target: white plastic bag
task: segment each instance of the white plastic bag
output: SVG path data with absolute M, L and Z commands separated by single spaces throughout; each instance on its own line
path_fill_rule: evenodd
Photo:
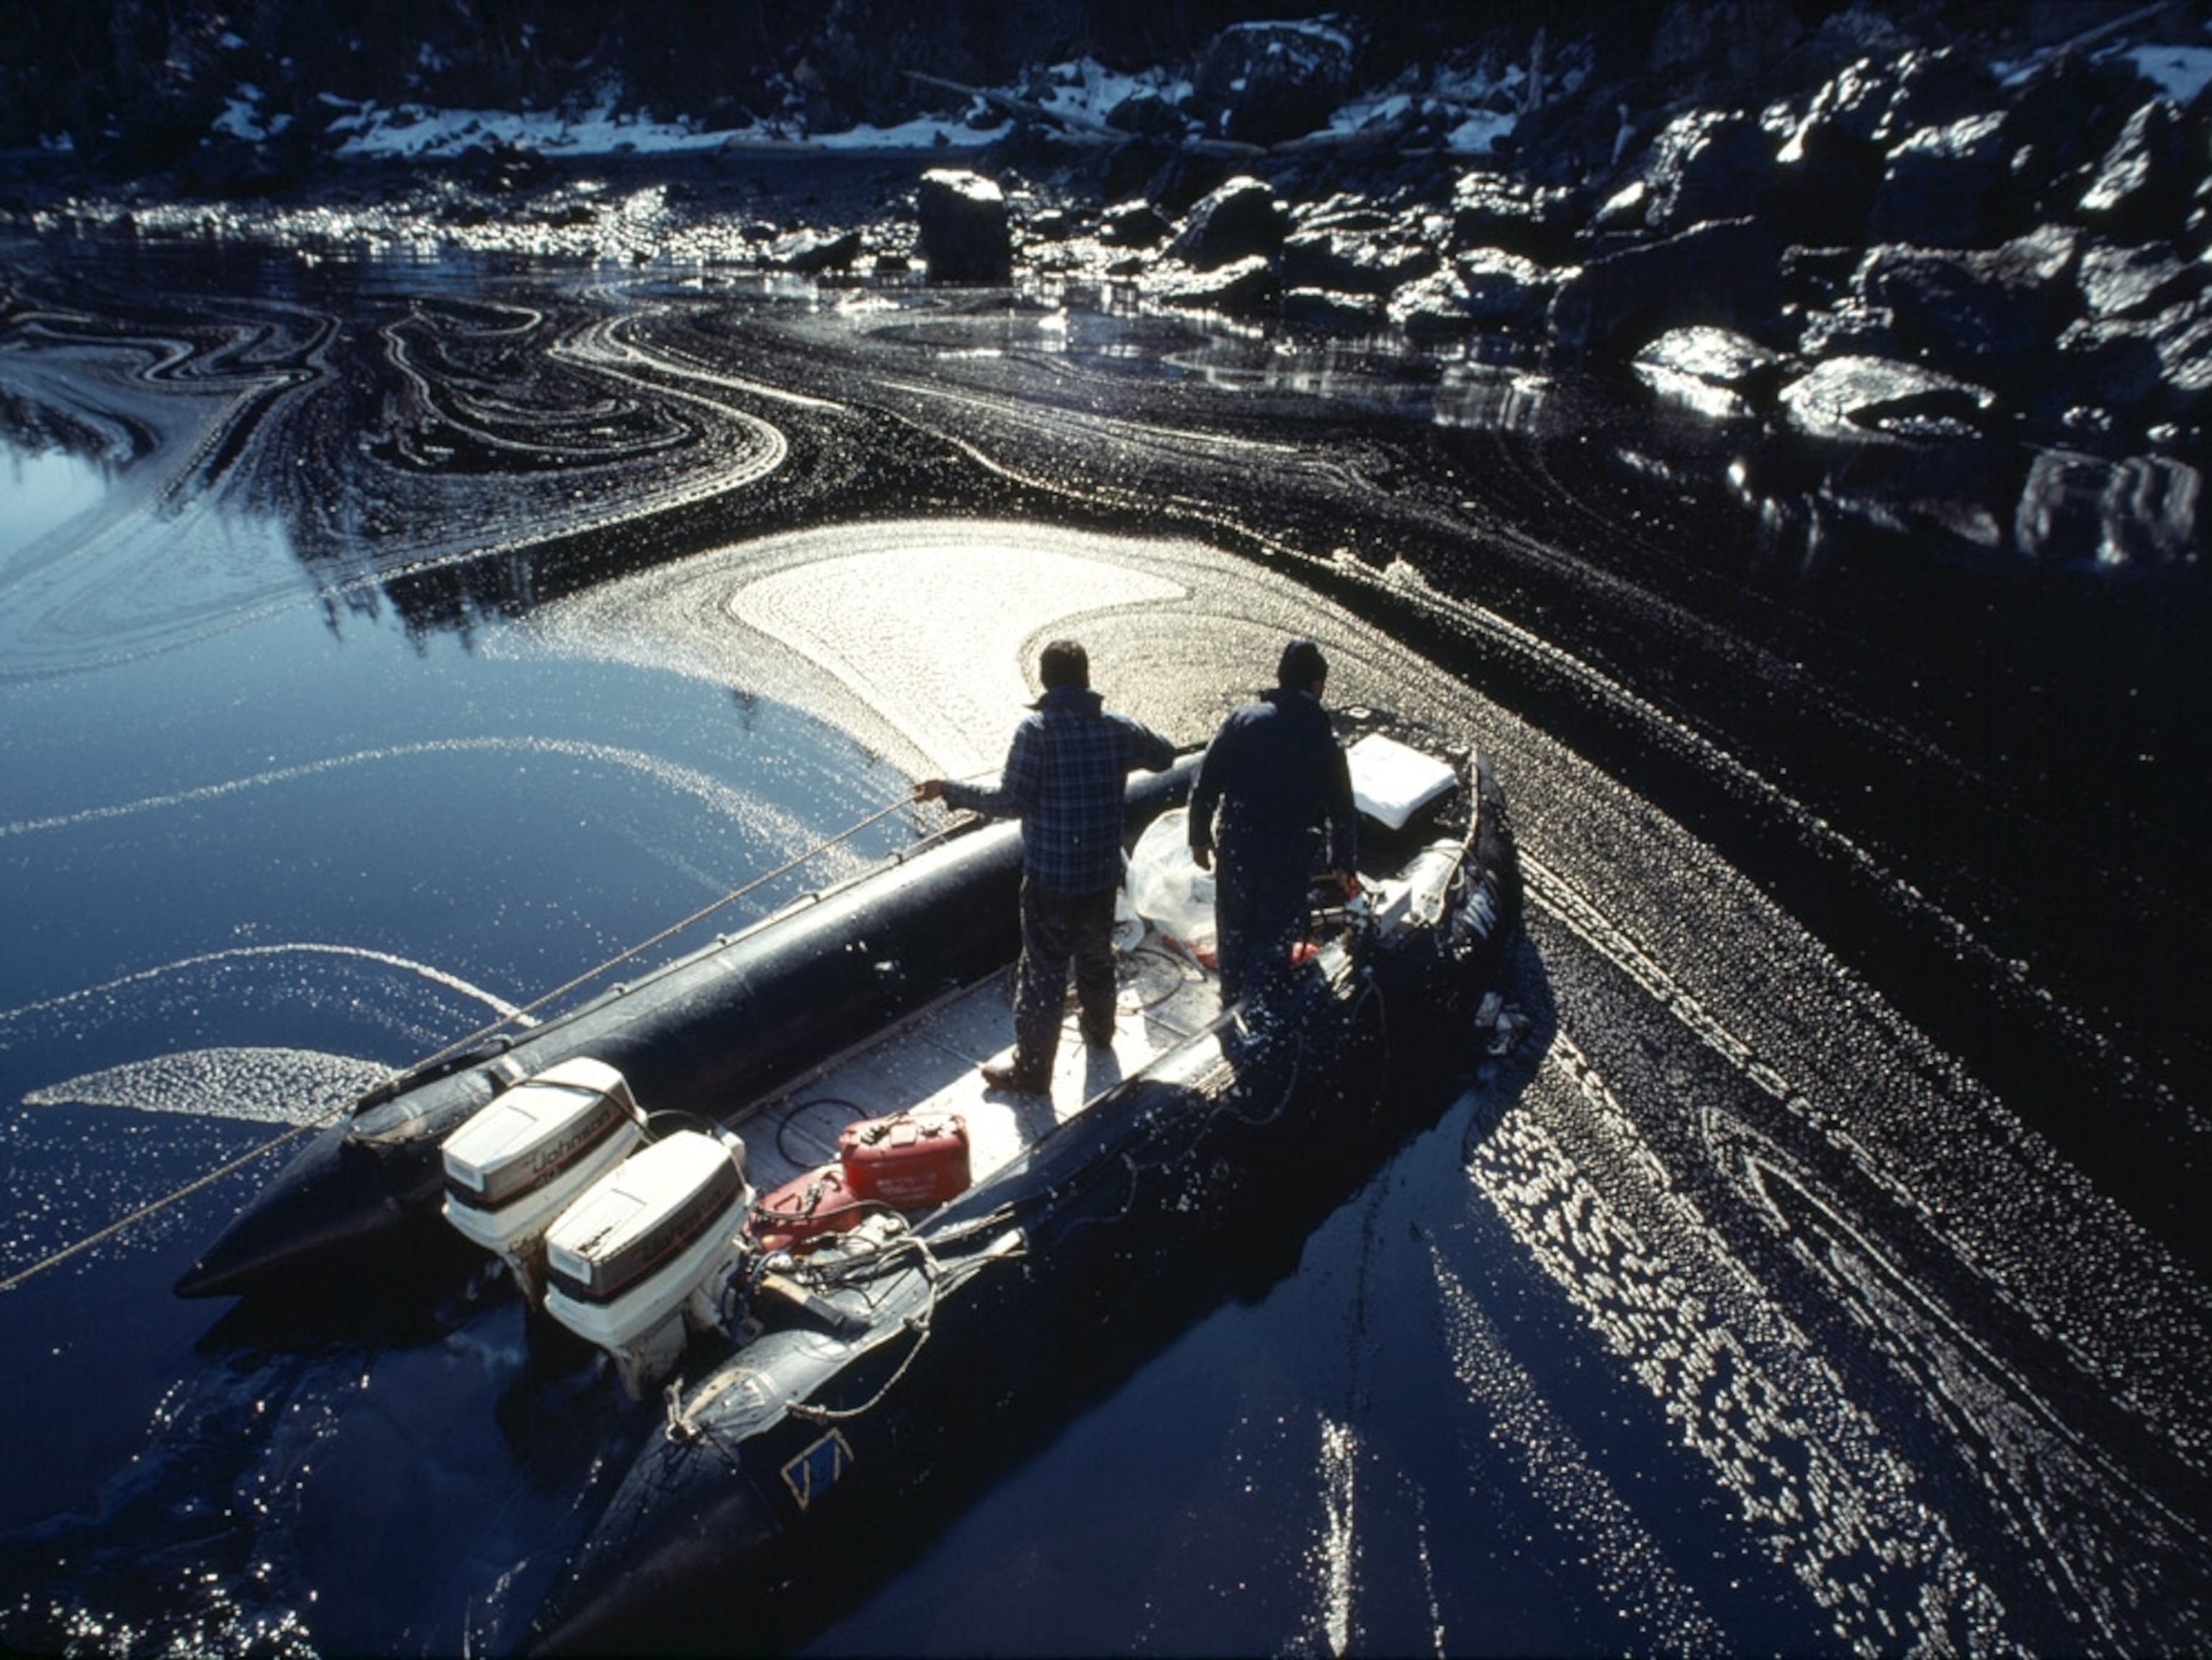
M 1176 808 L 1156 819 L 1142 833 L 1130 857 L 1127 879 L 1127 897 L 1137 912 L 1164 936 L 1187 948 L 1202 960 L 1210 960 L 1215 948 L 1214 876 L 1197 867 L 1188 845 L 1188 812 Z

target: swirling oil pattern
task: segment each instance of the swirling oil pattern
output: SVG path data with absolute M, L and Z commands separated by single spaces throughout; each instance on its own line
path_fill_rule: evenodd
M 690 916 L 676 951 L 902 845 L 941 821 L 903 800 L 914 778 L 994 768 L 1054 634 L 1082 638 L 1109 701 L 1195 745 L 1302 633 L 1329 652 L 1331 702 L 1382 708 L 1486 748 L 1509 798 L 1528 897 L 1510 1001 L 1525 1029 L 1313 1233 L 1222 1240 L 1228 1299 L 1170 1313 L 1119 1372 L 1004 1414 L 1005 1436 L 915 1500 L 910 1534 L 812 1565 L 814 1653 L 2185 1653 L 2212 1643 L 2212 1303 L 2200 1216 L 2209 1045 L 2181 958 L 2207 919 L 2186 830 L 2211 770 L 2212 699 L 2185 649 L 2209 619 L 2194 565 L 2118 578 L 2097 560 L 1995 569 L 1972 526 L 2038 512 L 2036 459 L 1801 446 L 1651 408 L 1635 389 L 1128 313 L 1111 294 L 962 294 L 757 282 L 714 264 L 299 261 L 119 236 L 9 250 L 0 358 L 0 1412 L 16 1427 L 0 1496 L 0 1645 L 40 1653 L 506 1653 L 653 1414 L 624 1409 L 588 1359 L 545 1353 L 503 1278 L 463 1247 L 394 1268 L 381 1293 L 277 1312 L 179 1301 L 168 1285 L 295 1135 L 398 1067 L 510 1019 Z

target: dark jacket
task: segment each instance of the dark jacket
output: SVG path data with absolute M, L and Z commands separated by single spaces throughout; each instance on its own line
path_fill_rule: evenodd
M 1357 854 L 1356 813 L 1346 756 L 1321 702 L 1304 691 L 1282 687 L 1231 712 L 1218 730 L 1200 766 L 1189 806 L 1189 839 L 1193 847 L 1217 845 L 1223 859 L 1248 869 L 1301 878 L 1321 869 L 1352 871 Z

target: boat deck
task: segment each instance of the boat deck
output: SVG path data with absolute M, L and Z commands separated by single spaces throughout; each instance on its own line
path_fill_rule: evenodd
M 1010 1057 L 1012 1034 L 1012 970 L 1001 972 L 925 1007 L 885 1033 L 830 1061 L 752 1114 L 743 1124 L 750 1181 L 763 1193 L 837 1158 L 838 1133 L 848 1123 L 907 1112 L 958 1113 L 967 1124 L 972 1174 L 976 1180 L 1000 1167 L 1115 1084 L 1207 1025 L 1220 1012 L 1217 978 L 1176 946 L 1148 930 L 1139 942 L 1115 951 L 1118 988 L 1115 1038 L 1110 1050 L 1088 1045 L 1079 1032 L 1072 1000 L 1063 1024 L 1049 1096 L 1018 1094 L 987 1087 L 977 1069 L 983 1063 Z

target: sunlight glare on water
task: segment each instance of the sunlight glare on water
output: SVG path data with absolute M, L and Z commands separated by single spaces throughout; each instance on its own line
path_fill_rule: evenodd
M 1414 656 L 1340 606 L 1197 542 L 1105 536 L 1036 524 L 946 519 L 863 524 L 762 539 L 639 573 L 543 609 L 532 630 L 550 651 L 644 662 L 738 688 L 769 687 L 828 725 L 854 732 L 916 776 L 994 770 L 1032 694 L 1037 649 L 1054 635 L 1070 634 L 1086 645 L 1094 690 L 1185 747 L 1203 743 L 1224 711 L 1269 684 L 1285 639 L 1308 633 L 1329 640 L 1332 698 L 1397 708 L 1458 725 L 1465 714 L 1425 695 L 1433 683 Z
M 1031 699 L 1040 645 L 1079 638 L 1105 701 L 1195 747 L 1305 633 L 1330 654 L 1329 702 L 1389 710 L 1483 750 L 1504 785 L 1531 899 L 1510 994 L 1529 1033 L 1511 1056 L 1469 1055 L 1467 1093 L 1308 1237 L 1223 1239 L 1237 1290 L 1170 1331 L 932 1527 L 917 1564 L 840 1557 L 820 1652 L 2186 1651 L 2206 1628 L 2207 1307 L 2203 1283 L 2057 1138 L 2074 1118 L 2124 1133 L 2101 1097 L 2038 1121 L 1838 942 L 1855 915 L 1799 916 L 1762 839 L 1807 852 L 1815 897 L 1870 896 L 1978 948 L 1971 907 L 1936 894 L 1908 821 L 1870 827 L 1802 782 L 1847 734 L 1940 772 L 1948 736 L 1905 700 L 1856 703 L 1819 676 L 1884 619 L 1826 614 L 1808 548 L 1745 556 L 1639 427 L 1604 471 L 1620 391 L 1467 365 L 1373 388 L 1158 319 L 1006 324 L 900 292 L 805 311 L 601 271 L 443 276 L 301 297 L 256 278 L 211 318 L 125 306 L 0 360 L 9 398 L 62 414 L 83 447 L 0 449 L 0 848 L 13 920 L 0 1010 L 12 1205 L 0 1224 L 7 1269 L 102 1227 L 863 821 L 874 827 L 710 926 L 731 927 L 943 821 L 908 802 L 915 778 L 993 770 Z M 0 1301 L 11 1350 L 0 1415 L 45 1429 L 9 1467 L 0 1644 L 266 1652 L 495 1651 L 511 1646 L 602 1475 L 661 1419 L 615 1409 L 585 1365 L 542 1365 L 500 1275 L 474 1263 L 390 1309 L 213 1310 L 169 1297 L 174 1271 L 261 1178 L 253 1172 Z M 1866 676 L 1956 689 L 1960 709 L 2008 701 L 1902 633 Z M 1792 700 L 1835 722 L 1764 730 Z
M 736 621 L 779 640 L 823 670 L 866 705 L 891 716 L 915 746 L 956 777 L 978 772 L 1000 758 L 1006 710 L 1025 699 L 1024 648 L 1042 632 L 1077 632 L 1086 614 L 1169 604 L 1188 596 L 1176 584 L 1106 558 L 1060 551 L 1034 530 L 1018 540 L 1002 532 L 898 536 L 878 549 L 817 561 L 744 583 L 728 603 Z
M 0 562 L 24 551 L 44 536 L 99 504 L 107 487 L 103 470 L 85 458 L 58 450 L 33 451 L 0 442 Z

